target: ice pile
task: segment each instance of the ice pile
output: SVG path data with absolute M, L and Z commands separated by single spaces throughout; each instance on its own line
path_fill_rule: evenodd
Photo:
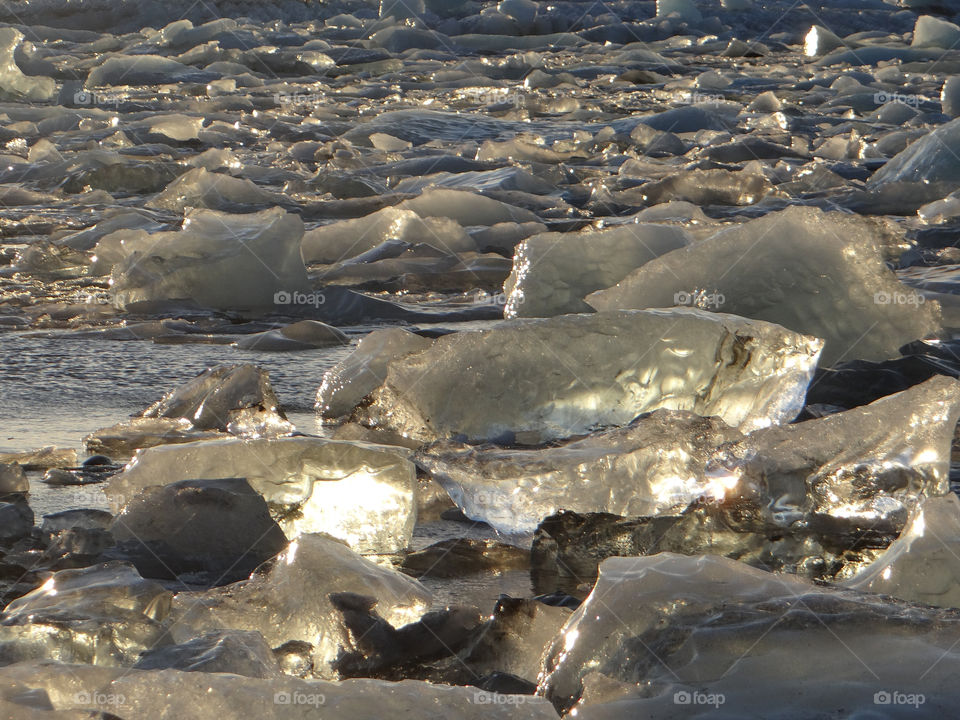
M 106 491 L 115 512 L 146 490 L 185 480 L 243 478 L 264 498 L 273 516 L 290 540 L 304 533 L 325 532 L 344 540 L 352 547 L 363 553 L 391 553 L 407 547 L 416 521 L 416 470 L 402 450 L 363 443 L 340 442 L 308 437 L 286 437 L 270 439 L 222 439 L 156 447 L 139 451 L 123 473 L 111 479 Z
M 588 295 L 587 303 L 600 310 L 688 305 L 764 320 L 824 339 L 823 363 L 829 366 L 842 359 L 886 359 L 898 355 L 898 349 L 907 342 L 936 333 L 940 328 L 939 305 L 899 282 L 889 270 L 869 227 L 853 218 L 823 212 L 814 208 L 792 207 L 722 231 L 705 241 L 667 254 L 633 271 L 614 287 Z
M 459 333 L 438 338 L 427 350 L 390 361 L 385 381 L 374 393 L 369 405 L 356 410 L 363 421 L 424 442 L 458 436 L 474 441 L 510 439 L 527 445 L 572 436 L 603 425 L 624 425 L 643 412 L 666 408 L 715 415 L 747 431 L 790 420 L 797 415 L 821 348 L 820 340 L 787 331 L 777 325 L 691 309 L 674 309 L 569 315 L 543 320 L 512 320 L 491 330 Z

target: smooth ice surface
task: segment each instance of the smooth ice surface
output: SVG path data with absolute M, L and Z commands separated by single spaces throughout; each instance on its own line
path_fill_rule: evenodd
M 425 442 L 457 435 L 476 442 L 511 437 L 526 445 L 583 433 L 601 425 L 624 425 L 641 413 L 660 408 L 691 410 L 702 415 L 715 415 L 748 431 L 792 419 L 798 412 L 821 348 L 821 341 L 766 323 L 692 309 L 672 309 L 568 315 L 542 320 L 511 320 L 489 330 L 442 336 L 422 352 L 391 362 L 385 383 L 375 391 L 371 405 L 357 410 L 368 422 Z
M 557 714 L 547 701 L 533 696 L 497 695 L 471 687 L 455 687 L 414 680 L 396 682 L 368 679 L 351 679 L 340 682 L 310 681 L 289 677 L 263 679 L 231 674 L 216 674 L 175 670 L 126 670 L 54 663 L 27 663 L 0 669 L 0 709 L 16 720 L 83 720 L 106 713 L 121 718 L 256 718 L 264 720 L 306 720 L 319 717 L 329 720 L 382 720 L 386 715 L 424 720 L 556 720 Z
M 431 340 L 399 328 L 386 328 L 371 332 L 365 336 L 350 355 L 324 374 L 322 383 L 317 392 L 316 409 L 323 417 L 334 418 L 348 415 L 363 398 L 382 384 L 386 378 L 388 364 L 395 359 L 424 350 L 432 344 Z
M 7 101 L 43 102 L 49 100 L 56 94 L 56 82 L 50 77 L 29 76 L 25 75 L 17 64 L 15 57 L 16 51 L 23 41 L 24 37 L 23 33 L 11 27 L 2 27 L 0 31 L 0 99 Z
M 180 231 L 157 233 L 149 236 L 149 242 L 114 267 L 112 285 L 114 304 L 121 309 L 130 309 L 139 305 L 184 303 L 218 309 L 276 311 L 278 295 L 311 291 L 300 252 L 303 224 L 300 218 L 279 208 L 252 214 L 233 215 L 210 210 L 199 210 L 188 213 Z
M 278 556 L 265 572 L 255 574 L 249 580 L 203 592 L 182 592 L 175 597 L 173 612 L 177 620 L 171 631 L 175 641 L 183 642 L 203 631 L 225 628 L 260 631 L 274 649 L 291 640 L 305 641 L 313 645 L 314 672 L 320 676 L 330 676 L 329 663 L 335 660 L 341 648 L 349 646 L 346 629 L 328 597 L 329 593 L 348 592 L 375 598 L 377 613 L 395 627 L 418 620 L 431 605 L 431 595 L 419 582 L 390 568 L 382 567 L 360 557 L 339 541 L 322 534 L 306 534 L 291 543 L 287 550 Z
M 691 305 L 763 320 L 825 339 L 822 363 L 828 366 L 842 359 L 880 360 L 897 356 L 900 347 L 910 341 L 935 333 L 940 329 L 940 306 L 899 282 L 886 265 L 872 228 L 855 217 L 824 213 L 816 208 L 792 207 L 722 231 L 700 243 L 667 254 L 635 270 L 616 286 L 589 295 L 586 302 L 600 310 Z
M 718 418 L 703 418 L 690 412 L 659 410 L 624 427 L 600 431 L 585 438 L 557 446 L 529 450 L 463 446 L 453 443 L 440 443 L 419 453 L 415 461 L 443 486 L 468 518 L 488 523 L 501 533 L 533 532 L 541 520 L 561 508 L 577 512 L 604 512 L 626 516 L 649 515 L 681 510 L 697 498 L 712 493 L 705 471 L 712 452 L 725 442 L 742 439 L 742 435 Z
M 116 561 L 80 569 L 63 570 L 54 574 L 38 588 L 10 603 L 0 616 L 0 662 L 7 663 L 42 658 L 102 665 L 131 665 L 143 650 L 165 641 L 165 630 L 162 624 L 171 609 L 172 593 L 156 582 L 143 579 L 132 566 Z
M 689 244 L 691 239 L 682 228 L 664 225 L 644 224 L 628 224 L 598 231 L 574 233 L 548 233 L 536 235 L 521 242 L 516 248 L 512 272 L 504 285 L 507 301 L 504 311 L 506 317 L 545 317 L 567 313 L 589 312 L 591 308 L 581 299 L 591 292 L 614 285 L 633 270 L 656 257 Z
M 960 617 L 945 611 L 890 603 L 869 595 L 828 589 L 785 575 L 776 575 L 723 558 L 663 553 L 648 557 L 607 559 L 601 566 L 599 580 L 584 604 L 577 610 L 547 650 L 539 691 L 563 708 L 584 696 L 576 717 L 620 719 L 640 717 L 790 717 L 822 715 L 871 716 L 876 712 L 875 693 L 925 694 L 922 714 L 943 712 L 960 700 L 954 677 L 960 660 Z M 884 717 L 916 717 L 917 705 L 904 702 L 884 709 Z M 723 695 L 723 701 L 677 701 L 675 693 Z
M 115 511 L 146 488 L 192 479 L 245 478 L 264 498 L 289 539 L 304 533 L 325 532 L 342 539 L 359 551 L 367 553 L 386 553 L 398 551 L 408 545 L 416 519 L 416 468 L 399 451 L 371 444 L 331 441 L 304 436 L 272 439 L 225 439 L 156 447 L 139 451 L 123 473 L 110 479 L 106 492 Z
M 953 494 L 923 499 L 901 534 L 876 561 L 843 584 L 848 588 L 887 595 L 918 603 L 949 608 L 960 607 L 960 499 Z

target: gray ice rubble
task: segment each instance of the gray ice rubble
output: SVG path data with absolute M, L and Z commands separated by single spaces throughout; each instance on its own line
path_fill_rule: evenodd
M 261 632 L 271 647 L 276 648 L 293 641 L 310 643 L 313 672 L 320 677 L 333 677 L 331 664 L 349 643 L 347 632 L 329 597 L 330 593 L 350 593 L 373 598 L 379 615 L 396 627 L 417 621 L 431 605 L 431 595 L 419 582 L 392 569 L 379 566 L 360 557 L 339 541 L 322 534 L 305 534 L 296 540 L 265 569 L 243 582 L 202 592 L 182 592 L 175 597 L 173 610 L 176 620 L 170 631 L 174 640 L 182 643 L 202 632 L 220 629 L 253 630 Z
M 404 457 L 402 450 L 361 443 L 341 442 L 305 437 L 288 437 L 272 439 L 224 439 L 155 447 L 139 451 L 124 472 L 110 480 L 106 492 L 115 511 L 147 489 L 185 480 L 233 478 L 245 478 L 252 488 L 262 495 L 275 519 L 290 540 L 303 533 L 326 532 L 345 541 L 362 553 L 394 553 L 408 545 L 416 519 L 416 473 L 413 464 Z
M 504 285 L 507 301 L 504 311 L 506 317 L 543 317 L 573 312 L 588 312 L 592 309 L 581 299 L 591 292 L 609 287 L 617 283 L 633 270 L 656 257 L 689 244 L 691 238 L 682 228 L 650 224 L 628 224 L 592 232 L 539 234 L 522 241 L 515 250 L 512 273 Z
M 386 378 L 388 364 L 395 359 L 426 349 L 432 341 L 399 328 L 386 328 L 371 332 L 362 338 L 353 353 L 324 374 L 322 383 L 317 392 L 316 408 L 321 415 L 328 418 L 336 418 L 348 415 L 367 395 L 381 385 Z
M 658 410 L 622 428 L 606 429 L 574 441 L 533 449 L 474 448 L 447 442 L 428 447 L 417 455 L 417 463 L 443 485 L 466 515 L 508 533 L 530 532 L 546 517 L 559 510 L 632 516 L 677 515 L 693 503 L 715 504 L 735 498 L 744 508 L 751 505 L 754 525 L 744 522 L 742 540 L 734 543 L 734 550 L 746 553 L 752 531 L 759 542 L 765 533 L 782 537 L 796 530 L 888 542 L 901 531 L 908 515 L 922 498 L 947 494 L 951 441 L 960 411 L 960 382 L 937 376 L 920 385 L 851 410 L 803 422 L 760 429 L 747 436 L 716 418 L 704 418 L 689 412 Z M 784 542 L 783 549 L 770 551 L 778 563 L 802 565 L 803 561 L 786 557 L 796 551 Z M 692 534 L 686 550 L 705 553 Z M 805 551 L 814 554 L 816 541 L 804 538 Z M 708 530 L 703 539 L 708 545 L 714 540 Z
M 788 717 L 841 714 L 869 717 L 883 704 L 883 717 L 914 718 L 921 705 L 923 715 L 946 712 L 960 700 L 954 677 L 960 658 L 955 647 L 960 641 L 960 615 L 954 612 L 888 602 L 870 595 L 821 587 L 790 576 L 773 574 L 724 558 L 663 553 L 648 557 L 607 559 L 602 565 L 598 582 L 584 604 L 575 612 L 545 654 L 539 690 L 561 710 L 575 706 L 579 717 L 610 720 L 632 717 Z
M 278 311 L 278 299 L 312 292 L 300 252 L 303 224 L 299 218 L 277 207 L 254 214 L 233 215 L 210 210 L 199 210 L 186 214 L 181 231 L 150 234 L 125 260 L 113 267 L 112 291 L 115 304 L 119 309 L 183 304 L 216 309 Z
M 365 422 L 424 442 L 457 436 L 473 441 L 511 438 L 526 445 L 580 434 L 602 425 L 624 425 L 641 413 L 660 408 L 690 410 L 703 415 L 715 415 L 748 431 L 793 419 L 802 406 L 804 393 L 819 356 L 821 342 L 768 323 L 686 308 L 665 310 L 623 311 L 561 316 L 543 320 L 511 320 L 489 330 L 442 336 L 424 351 L 389 362 L 385 381 L 357 413 Z
M 940 328 L 940 306 L 899 281 L 886 265 L 872 228 L 855 217 L 824 213 L 815 208 L 793 207 L 721 231 L 707 240 L 659 257 L 634 271 L 613 287 L 590 294 L 586 302 L 600 310 L 691 305 L 776 323 L 825 340 L 823 363 L 828 366 L 842 359 L 881 360 L 897 356 L 900 347 L 910 341 L 936 333 Z

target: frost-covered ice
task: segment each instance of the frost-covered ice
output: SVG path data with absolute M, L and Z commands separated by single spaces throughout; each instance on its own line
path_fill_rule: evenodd
M 945 712 L 959 701 L 954 676 L 959 659 L 955 645 L 960 639 L 960 620 L 952 612 L 889 602 L 873 596 L 820 587 L 789 576 L 772 574 L 723 558 L 708 556 L 688 557 L 665 552 L 651 557 L 607 559 L 591 594 L 570 619 L 546 652 L 539 690 L 563 709 L 577 703 L 577 717 L 612 719 L 639 716 L 708 717 L 712 711 L 731 717 L 778 716 L 848 714 L 876 712 L 875 695 L 924 696 L 923 714 Z M 913 717 L 919 703 L 901 702 L 888 717 Z M 675 700 L 695 693 L 705 699 L 696 703 Z
M 539 234 L 524 240 L 515 249 L 513 271 L 503 287 L 508 299 L 504 311 L 507 317 L 544 317 L 568 313 L 590 312 L 591 308 L 582 299 L 591 292 L 612 286 L 624 278 L 631 271 L 656 257 L 689 244 L 690 238 L 682 228 L 650 224 L 634 224 L 614 227 L 595 232 Z
M 487 331 L 459 333 L 438 338 L 427 350 L 390 362 L 385 382 L 375 391 L 370 405 L 357 410 L 367 422 L 424 441 L 461 436 L 472 441 L 512 438 L 527 445 L 579 434 L 601 425 L 624 425 L 641 413 L 660 408 L 691 410 L 702 415 L 715 415 L 747 431 L 790 420 L 797 414 L 821 348 L 820 340 L 787 331 L 776 325 L 691 309 L 675 309 L 568 315 L 542 320 L 513 320 Z
M 289 539 L 304 533 L 325 532 L 342 539 L 361 552 L 372 553 L 396 552 L 409 544 L 416 518 L 416 470 L 401 450 L 362 443 L 341 442 L 307 437 L 290 437 L 271 439 L 224 439 L 155 447 L 139 451 L 123 473 L 111 479 L 105 491 L 115 512 L 146 489 L 185 480 L 232 478 L 245 478 L 253 489 L 261 494 Z
M 940 328 L 940 313 L 938 304 L 899 282 L 886 266 L 872 228 L 848 216 L 824 213 L 814 208 L 792 207 L 723 231 L 705 241 L 667 254 L 635 270 L 614 287 L 591 294 L 586 301 L 599 310 L 690 305 L 760 319 L 824 339 L 823 362 L 828 366 L 844 358 L 880 360 L 896 356 L 900 347 L 910 341 L 936 333 Z

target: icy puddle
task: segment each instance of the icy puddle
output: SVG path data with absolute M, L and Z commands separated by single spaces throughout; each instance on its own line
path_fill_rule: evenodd
M 0 715 L 14 719 L 117 718 L 533 719 L 951 717 L 960 695 L 960 472 L 960 20 L 954 6 L 907 0 L 841 0 L 801 6 L 775 0 L 560 1 L 191 0 L 15 0 L 0 4 Z

